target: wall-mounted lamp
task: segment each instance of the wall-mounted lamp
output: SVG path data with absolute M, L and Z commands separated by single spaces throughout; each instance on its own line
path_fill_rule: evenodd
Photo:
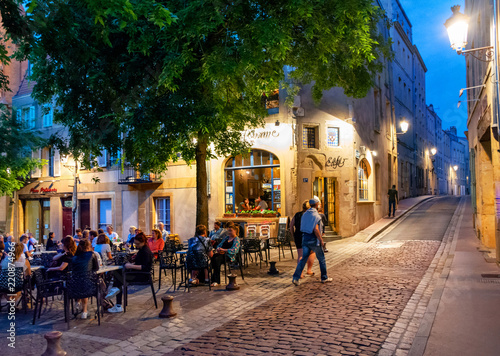
M 492 61 L 494 58 L 494 53 L 493 46 L 482 47 L 473 49 L 465 50 L 464 49 L 467 44 L 467 39 L 469 16 L 466 15 L 460 12 L 460 6 L 456 5 L 451 8 L 453 14 L 444 24 L 448 33 L 452 49 L 456 50 L 458 55 L 465 55 L 470 54 L 477 59 L 486 62 Z M 484 59 L 473 54 L 474 52 L 478 52 L 479 55 L 484 57 Z
M 476 88 L 482 87 L 486 87 L 486 85 L 484 84 L 482 85 L 481 85 L 470 87 L 460 89 L 459 93 L 459 97 L 461 97 L 464 91 Z
M 371 151 L 372 154 L 375 158 L 377 155 L 377 151 Z
M 458 165 L 454 165 L 453 168 L 455 172 L 458 170 Z
M 472 102 L 479 101 L 479 99 L 472 99 L 470 100 L 458 101 L 457 106 L 458 109 L 460 107 L 462 102 Z
M 68 160 L 68 159 L 67 155 L 61 155 L 60 160 L 60 161 L 62 164 L 66 164 Z
M 431 148 L 430 152 L 432 156 L 436 155 L 437 151 L 438 150 L 434 147 L 432 148 Z
M 410 124 L 406 121 L 401 121 L 400 124 L 401 132 L 396 132 L 396 135 L 403 134 L 404 134 L 408 131 L 409 125 Z

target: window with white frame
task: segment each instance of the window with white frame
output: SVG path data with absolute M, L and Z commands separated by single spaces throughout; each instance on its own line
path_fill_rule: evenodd
M 327 146 L 330 147 L 338 147 L 339 145 L 339 128 L 337 127 L 328 127 L 327 130 Z
M 43 127 L 51 127 L 53 124 L 53 110 L 51 106 L 49 105 L 44 105 L 43 110 Z
M 171 197 L 163 197 L 161 198 L 155 198 L 154 201 L 156 214 L 156 218 L 155 225 L 156 225 L 160 222 L 164 223 L 164 228 L 165 230 L 170 232 L 171 231 L 170 198 Z
M 100 199 L 98 200 L 99 204 L 99 219 L 98 228 L 100 228 L 104 229 L 108 226 L 112 225 L 112 200 L 110 199 Z
M 370 171 L 369 172 L 369 167 L 368 162 L 364 159 L 360 161 L 358 168 L 358 182 L 359 200 L 363 201 L 367 201 L 368 199 L 368 179 Z
M 27 117 L 25 117 L 25 120 L 27 124 L 27 127 L 31 129 L 34 128 L 35 128 L 36 124 L 35 107 L 34 106 L 30 106 L 27 111 Z

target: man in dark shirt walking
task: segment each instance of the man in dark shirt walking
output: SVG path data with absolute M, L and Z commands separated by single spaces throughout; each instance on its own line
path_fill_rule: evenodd
M 398 192 L 395 185 L 393 185 L 391 189 L 390 188 L 388 192 L 389 202 L 389 217 L 391 217 L 391 206 L 392 208 L 392 215 L 394 218 L 395 214 L 396 204 L 398 201 Z

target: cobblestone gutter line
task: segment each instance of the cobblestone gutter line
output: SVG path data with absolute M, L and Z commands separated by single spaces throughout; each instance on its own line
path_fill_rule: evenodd
M 456 243 L 458 237 L 465 207 L 465 199 L 463 196 L 449 224 L 442 242 L 433 260 L 404 310 L 394 326 L 379 352 L 378 356 L 419 356 L 423 355 L 436 313 L 446 280 L 450 271 L 450 267 L 453 260 Z
M 110 355 L 116 356 L 121 355 L 133 356 L 138 355 L 162 355 L 172 351 L 176 348 L 195 339 L 208 332 L 269 301 L 292 289 L 291 278 L 293 271 L 287 270 L 272 278 L 262 278 L 253 286 L 242 291 L 236 291 L 222 296 L 219 300 L 192 311 L 179 315 L 175 318 L 166 320 L 162 325 L 130 338 L 124 341 L 109 339 L 100 341 L 111 345 L 91 355 L 97 356 Z M 326 254 L 327 266 L 331 268 L 370 246 L 370 245 L 352 238 L 345 241 L 333 242 L 329 243 L 330 253 Z M 223 314 L 217 313 L 222 305 L 236 305 L 239 306 Z M 71 337 L 86 339 L 85 335 L 71 333 Z

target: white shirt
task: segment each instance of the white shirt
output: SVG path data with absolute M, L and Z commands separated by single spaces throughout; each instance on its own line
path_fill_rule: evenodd
M 109 244 L 98 244 L 94 249 L 94 251 L 99 253 L 101 256 L 103 262 L 105 263 L 108 259 L 108 252 L 111 252 L 111 249 Z
M 106 233 L 106 234 L 112 243 L 113 242 L 117 242 L 119 238 L 118 234 L 116 232 L 112 232 L 111 234 Z

